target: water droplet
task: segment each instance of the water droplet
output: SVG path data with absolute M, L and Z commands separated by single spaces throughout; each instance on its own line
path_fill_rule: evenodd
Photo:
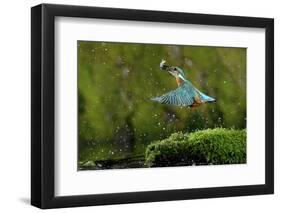
M 185 59 L 185 63 L 189 66 L 192 67 L 193 63 L 192 60 L 188 59 Z
M 126 77 L 129 75 L 130 70 L 128 68 L 124 68 L 123 71 L 123 76 Z

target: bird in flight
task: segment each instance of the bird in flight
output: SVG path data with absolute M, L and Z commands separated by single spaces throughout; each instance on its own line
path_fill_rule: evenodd
M 176 80 L 178 87 L 177 89 L 170 91 L 170 92 L 158 97 L 151 98 L 151 100 L 164 104 L 169 104 L 184 107 L 197 107 L 204 103 L 211 102 L 215 102 L 216 100 L 199 91 L 198 89 L 194 87 L 192 83 L 186 79 L 183 71 L 180 67 L 166 65 L 166 61 L 162 59 L 161 63 L 160 64 L 160 68 L 162 71 L 166 71 L 168 72 L 176 78 Z

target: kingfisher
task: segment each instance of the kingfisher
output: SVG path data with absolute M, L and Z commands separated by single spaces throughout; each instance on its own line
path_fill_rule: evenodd
M 176 78 L 176 83 L 177 81 L 178 88 L 167 93 L 161 96 L 151 98 L 151 100 L 164 104 L 177 105 L 175 106 L 186 107 L 197 107 L 204 103 L 213 102 L 217 101 L 215 99 L 201 92 L 196 88 L 194 87 L 192 83 L 185 78 L 185 75 L 182 69 L 178 67 L 166 65 L 166 61 L 162 59 L 161 63 L 160 64 L 160 70 L 169 72 L 172 75 Z

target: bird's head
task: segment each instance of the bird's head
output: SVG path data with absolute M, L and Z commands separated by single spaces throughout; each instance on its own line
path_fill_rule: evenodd
M 162 59 L 161 63 L 160 64 L 160 69 L 164 71 L 167 71 L 168 72 L 176 78 L 179 78 L 183 80 L 184 81 L 186 81 L 184 72 L 183 71 L 183 70 L 178 67 L 166 65 L 166 63 L 165 65 L 166 61 Z

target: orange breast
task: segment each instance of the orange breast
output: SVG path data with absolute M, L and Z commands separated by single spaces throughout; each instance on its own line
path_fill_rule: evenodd
M 181 78 L 176 77 L 176 81 L 178 85 L 178 86 L 182 85 L 183 81 Z
M 194 97 L 194 103 L 190 106 L 192 107 L 196 107 L 200 106 L 203 102 L 202 103 L 201 99 L 198 94 Z

